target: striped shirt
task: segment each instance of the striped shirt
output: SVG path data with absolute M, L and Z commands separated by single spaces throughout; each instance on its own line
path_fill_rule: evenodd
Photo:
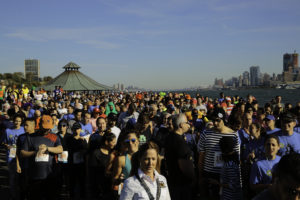
M 241 174 L 240 165 L 235 162 L 231 161 L 227 162 L 225 162 L 223 167 L 221 170 L 220 178 L 222 184 L 228 184 L 229 187 L 224 187 L 221 194 L 221 199 L 224 200 L 238 200 L 242 199 L 242 187 Z
M 228 137 L 233 137 L 236 139 L 236 143 L 235 148 L 236 152 L 240 152 L 240 150 L 238 140 L 238 136 L 236 132 L 234 133 L 225 133 L 227 134 L 215 132 L 212 130 L 207 130 L 200 135 L 200 138 L 198 144 L 198 152 L 202 152 L 205 153 L 204 162 L 204 171 L 214 173 L 220 174 L 221 167 L 223 167 L 222 154 L 219 146 L 219 142 L 220 140 L 223 136 Z

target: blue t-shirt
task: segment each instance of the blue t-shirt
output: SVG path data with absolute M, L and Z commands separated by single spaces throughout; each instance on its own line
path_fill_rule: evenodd
M 33 118 L 34 116 L 35 110 L 31 108 L 28 113 L 28 117 L 27 115 L 28 118 Z
M 257 140 L 250 140 L 248 144 L 247 142 L 245 145 L 246 147 L 244 151 L 242 151 L 242 160 L 243 160 L 247 159 L 248 155 L 253 152 L 254 152 L 256 161 L 264 158 L 265 153 L 264 146 L 264 138 L 261 138 Z
M 239 143 L 241 146 L 249 142 L 251 138 L 250 139 L 250 134 L 246 133 L 246 132 L 243 128 L 239 130 L 238 129 Z
M 279 128 L 275 128 L 272 130 L 267 130 L 266 133 L 268 135 L 273 134 L 282 130 Z
M 94 108 L 99 108 L 99 106 L 94 105 L 90 105 L 92 106 L 89 106 L 88 112 L 91 113 L 93 112 Z
M 16 146 L 17 142 L 17 140 L 18 136 L 24 133 L 25 133 L 25 131 L 23 127 L 22 126 L 18 129 L 6 129 L 5 132 L 4 138 L 3 142 L 8 145 L 12 146 Z M 15 159 L 16 158 L 9 157 L 10 151 L 9 149 L 7 152 L 7 161 L 8 163 L 14 161 Z
M 74 119 L 75 119 L 75 118 L 74 114 L 67 114 L 63 116 L 63 119 L 66 119 L 68 121 Z
M 274 168 L 275 165 L 279 162 L 281 158 L 280 156 L 275 156 L 277 157 L 273 160 L 269 160 L 265 159 L 264 160 L 260 160 L 254 163 L 251 170 L 250 180 L 250 184 L 271 184 L 272 180 L 272 175 Z
M 295 132 L 291 135 L 287 135 L 286 133 L 280 132 L 276 134 L 278 136 L 280 144 L 280 148 L 279 153 L 281 156 L 285 155 L 292 151 L 297 152 L 295 153 L 300 153 L 300 134 L 299 134 Z
M 91 124 L 90 123 L 86 124 L 80 123 L 81 125 L 82 130 L 80 134 L 81 138 L 83 136 L 89 135 L 93 133 L 93 129 Z

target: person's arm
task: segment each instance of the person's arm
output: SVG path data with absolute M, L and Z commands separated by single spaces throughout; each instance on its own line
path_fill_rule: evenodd
M 204 165 L 205 152 L 199 152 L 198 161 L 198 166 L 199 176 L 199 180 L 202 179 L 203 175 Z
M 111 153 L 110 156 L 110 158 L 105 170 L 105 174 L 107 175 L 111 175 L 112 173 L 113 164 L 116 156 L 114 153 Z
M 134 187 L 132 187 L 132 182 L 131 184 L 129 180 L 127 180 L 124 182 L 124 186 L 121 192 L 119 200 L 130 200 L 134 199 L 135 193 L 136 193 L 138 192 L 134 192 Z
M 193 161 L 191 160 L 184 159 L 180 159 L 178 160 L 179 168 L 184 175 L 185 176 L 190 180 L 192 181 L 190 182 L 195 182 L 196 178 L 195 180 L 195 174 L 194 170 Z
M 31 151 L 21 150 L 20 153 L 21 156 L 25 158 L 27 158 L 35 155 L 37 153 L 35 151 Z
M 16 157 L 16 169 L 17 173 L 21 173 L 22 172 L 21 169 L 19 160 L 19 156 L 17 154 Z
M 124 156 L 118 156 L 114 164 L 113 169 L 112 177 L 113 179 L 113 184 L 116 185 L 120 184 L 121 179 L 123 178 L 122 175 L 122 168 L 123 168 L 125 164 L 125 160 Z
M 58 154 L 62 153 L 63 151 L 63 149 L 60 138 L 58 137 L 57 136 L 55 143 L 54 142 L 54 147 L 49 147 L 45 145 L 47 149 L 46 149 L 49 153 Z
M 47 151 L 50 153 L 57 154 L 59 154 L 63 152 L 63 149 L 62 145 L 59 145 L 55 147 L 47 147 Z

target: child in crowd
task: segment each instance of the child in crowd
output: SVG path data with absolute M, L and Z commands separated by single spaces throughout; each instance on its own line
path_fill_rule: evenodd
M 243 198 L 242 195 L 242 186 L 241 175 L 240 166 L 239 153 L 235 151 L 234 147 L 235 147 L 236 142 L 234 137 L 222 137 L 219 143 L 222 154 L 223 166 L 221 170 L 220 178 L 220 182 L 214 181 L 216 180 L 211 180 L 211 184 L 216 184 L 220 186 L 220 199 L 223 200 L 240 200 Z

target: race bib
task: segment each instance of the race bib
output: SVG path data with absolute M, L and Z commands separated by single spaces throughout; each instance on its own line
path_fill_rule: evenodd
M 58 161 L 64 163 L 68 163 L 68 151 L 64 151 L 60 154 L 58 154 Z
M 73 155 L 73 163 L 75 164 L 79 164 L 84 162 L 84 160 L 83 156 L 81 152 L 75 152 Z
M 37 154 L 35 158 L 35 162 L 49 162 L 49 154 Z
M 12 147 L 9 152 L 9 158 L 15 158 L 16 156 L 16 147 Z
M 222 157 L 222 153 L 220 152 L 215 152 L 214 157 L 214 167 L 223 167 L 224 161 L 223 163 Z

